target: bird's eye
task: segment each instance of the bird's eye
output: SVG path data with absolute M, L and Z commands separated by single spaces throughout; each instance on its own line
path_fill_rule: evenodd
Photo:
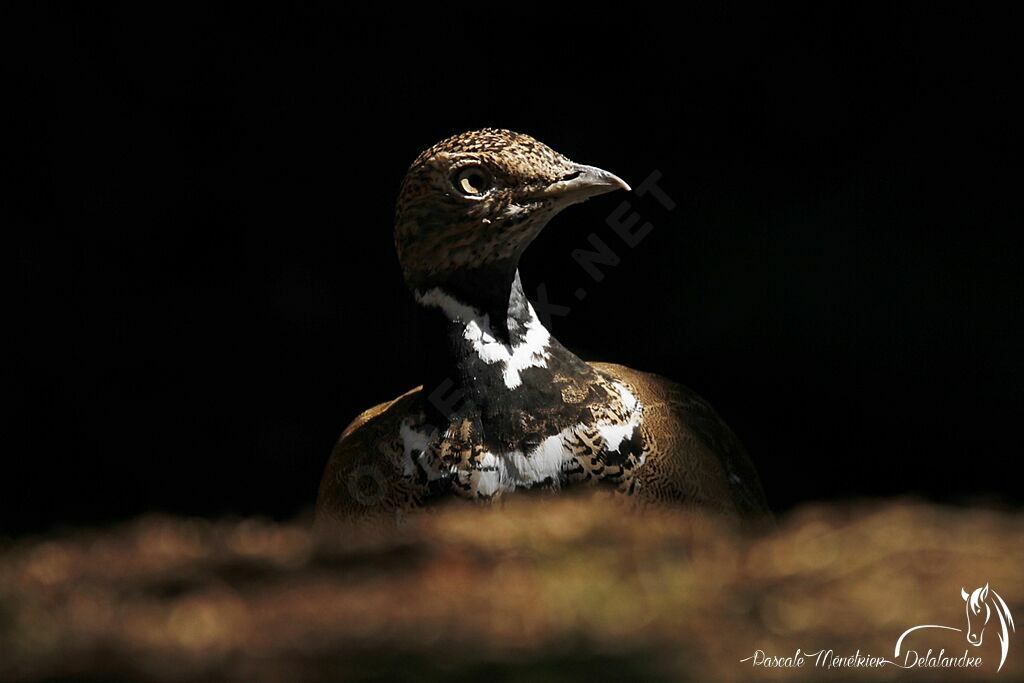
M 478 166 L 471 166 L 462 169 L 457 172 L 453 179 L 453 183 L 456 189 L 463 194 L 469 196 L 478 196 L 483 194 L 489 190 L 491 185 L 491 181 L 489 176 L 485 170 Z

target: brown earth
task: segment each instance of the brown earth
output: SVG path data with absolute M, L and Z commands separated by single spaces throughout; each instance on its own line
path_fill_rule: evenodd
M 374 533 L 343 528 L 335 539 L 317 538 L 304 523 L 279 524 L 253 519 L 226 521 L 151 517 L 110 528 L 7 541 L 0 548 L 0 680 L 280 681 L 451 680 L 685 680 L 707 681 L 806 680 L 1022 680 L 1024 649 L 1011 635 L 1007 662 L 997 675 L 999 652 L 994 615 L 980 647 L 969 647 L 963 633 L 933 630 L 913 633 L 905 647 L 983 657 L 981 669 L 822 668 L 809 656 L 802 668 L 767 669 L 739 661 L 760 649 L 772 656 L 832 649 L 837 657 L 859 653 L 892 658 L 895 640 L 907 627 L 928 623 L 965 627 L 961 592 L 989 583 L 1017 613 L 1024 602 L 1024 512 L 942 507 L 911 501 L 806 506 L 780 519 L 777 531 L 756 534 L 680 512 L 633 514 L 595 500 L 533 498 L 495 508 L 454 506 L 408 521 L 395 531 Z

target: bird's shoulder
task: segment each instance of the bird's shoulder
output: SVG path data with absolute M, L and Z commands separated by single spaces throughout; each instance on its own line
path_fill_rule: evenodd
M 748 515 L 768 514 L 769 509 L 757 472 L 741 442 L 706 400 L 685 386 L 658 375 L 615 364 L 594 362 L 591 367 L 625 386 L 636 396 L 643 409 L 642 426 L 649 451 L 638 475 L 639 493 L 654 502 L 689 501 L 700 505 Z
M 401 486 L 403 445 L 400 434 L 401 424 L 409 417 L 421 411 L 420 401 L 422 386 L 410 390 L 392 400 L 379 404 L 360 413 L 345 429 L 333 448 L 321 481 L 316 507 L 317 522 L 357 517 L 389 516 L 399 510 L 414 507 L 417 491 Z

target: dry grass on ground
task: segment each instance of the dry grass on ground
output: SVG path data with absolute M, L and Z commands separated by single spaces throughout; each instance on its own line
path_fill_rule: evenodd
M 0 680 L 296 681 L 301 680 L 697 680 L 1020 680 L 1024 675 L 1024 645 L 1012 641 L 1004 671 L 994 674 L 1000 650 L 993 629 L 972 653 L 985 659 L 980 671 L 873 669 L 756 669 L 739 661 L 759 648 L 772 655 L 832 648 L 838 656 L 859 652 L 891 657 L 895 638 L 911 625 L 931 623 L 963 627 L 964 607 L 959 590 L 990 583 L 1017 613 L 1024 599 L 1024 514 L 947 508 L 911 502 L 805 507 L 783 518 L 773 534 L 750 535 L 676 511 L 637 516 L 600 503 L 571 499 L 530 499 L 496 509 L 456 506 L 411 521 L 394 533 L 345 534 L 342 544 L 316 540 L 304 524 L 150 518 L 106 529 L 10 542 L 0 548 Z M 912 647 L 961 654 L 968 647 L 961 633 L 934 631 L 917 635 Z

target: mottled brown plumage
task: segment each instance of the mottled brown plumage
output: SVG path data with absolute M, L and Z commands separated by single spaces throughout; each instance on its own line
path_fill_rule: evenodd
M 583 362 L 549 335 L 523 293 L 517 270 L 519 257 L 552 216 L 573 203 L 628 185 L 609 173 L 575 163 L 528 136 L 488 128 L 447 139 L 420 155 L 409 169 L 399 196 L 395 227 L 396 246 L 406 279 L 423 311 L 427 353 L 420 387 L 363 413 L 344 432 L 332 454 L 321 484 L 316 516 L 320 522 L 350 518 L 391 521 L 436 501 L 457 498 L 487 502 L 522 490 L 604 489 L 639 505 L 672 504 L 749 517 L 768 514 L 757 474 L 736 437 L 704 401 L 687 389 L 657 376 L 616 365 Z

